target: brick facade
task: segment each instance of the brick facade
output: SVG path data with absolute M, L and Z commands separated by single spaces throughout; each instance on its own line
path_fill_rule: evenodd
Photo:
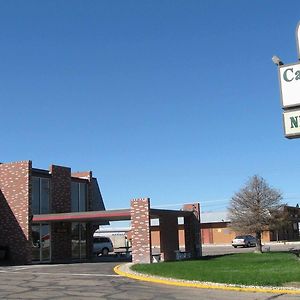
M 185 204 L 182 210 L 183 212 L 190 211 L 190 214 L 185 214 L 184 220 L 184 224 L 178 224 L 178 215 L 170 213 L 159 215 L 159 225 L 151 226 L 151 242 L 153 247 L 160 247 L 161 257 L 162 260 L 167 261 L 176 259 L 176 250 L 183 249 L 190 254 L 192 258 L 196 258 L 202 256 L 201 240 L 200 217 L 200 206 L 198 202 L 193 204 Z
M 192 204 L 187 204 L 183 206 L 183 210 L 190 211 L 194 213 L 188 217 L 184 217 L 184 221 L 185 241 L 185 250 L 190 253 L 191 253 L 191 257 L 196 258 L 202 256 L 201 238 L 200 223 L 200 207 L 199 203 L 196 203 Z
M 71 173 L 71 169 L 66 167 L 56 166 L 52 165 L 50 168 L 51 178 L 51 194 L 52 202 L 51 206 L 52 208 L 51 213 L 66 213 L 71 212 L 71 183 L 75 180 L 81 180 L 87 183 L 87 211 L 94 210 L 96 206 L 100 210 L 105 210 L 102 197 L 97 183 L 97 179 L 92 177 L 92 172 L 88 171 Z M 71 229 L 72 223 L 68 222 L 51 223 L 51 231 L 52 261 L 64 261 L 72 259 L 72 239 L 71 235 L 72 227 Z M 92 223 L 86 222 L 86 258 L 92 258 L 93 242 L 93 232 L 100 226 L 96 223 Z M 98 189 L 94 189 L 95 184 L 97 185 Z M 102 202 L 100 203 L 94 203 L 96 202 Z
M 48 259 L 49 252 L 51 248 L 51 261 L 70 261 L 74 253 L 74 259 L 78 257 L 76 241 L 72 242 L 72 222 L 66 218 L 64 222 L 57 219 L 51 219 L 51 214 L 62 214 L 64 220 L 64 213 L 70 213 L 72 206 L 72 182 L 86 183 L 88 191 L 87 210 L 105 210 L 97 179 L 92 177 L 92 172 L 78 172 L 72 174 L 70 168 L 52 165 L 49 170 L 33 169 L 30 161 L 0 164 L 0 247 L 9 247 L 9 261 L 18 264 L 32 263 L 32 249 L 34 249 L 34 259 L 38 259 L 40 236 L 32 238 L 33 233 L 30 225 L 38 225 L 43 220 L 43 224 L 49 224 L 51 229 L 50 234 L 42 232 L 43 237 L 50 242 L 44 259 Z M 152 258 L 150 217 L 156 210 L 150 210 L 150 198 L 131 200 L 132 248 L 132 259 L 134 263 L 152 263 Z M 177 221 L 178 213 L 166 212 L 161 211 L 159 216 L 161 224 L 161 241 L 164 259 L 172 261 L 175 257 L 175 252 L 178 248 L 178 226 Z M 33 184 L 32 177 L 49 178 L 50 187 L 46 189 L 49 194 L 49 213 L 44 214 L 44 220 L 38 213 L 33 216 L 31 208 L 32 185 L 34 189 L 34 200 L 41 205 L 42 193 L 42 186 L 40 181 L 39 191 Z M 86 234 L 87 258 L 91 258 L 92 252 L 93 233 L 99 223 L 94 221 L 86 222 L 84 217 L 82 223 L 86 223 Z M 189 223 L 190 228 L 187 232 L 193 236 L 197 222 L 195 205 L 192 207 L 194 214 Z M 73 233 L 76 240 L 78 239 L 75 226 L 73 226 Z M 104 218 L 103 223 L 108 222 Z
M 50 166 L 51 180 L 51 213 L 63 213 L 71 211 L 71 170 L 70 168 L 53 165 Z
M 53 213 L 66 213 L 71 211 L 71 185 L 72 179 L 84 179 L 87 184 L 87 210 L 91 210 L 93 205 L 93 200 L 96 196 L 93 187 L 94 177 L 93 179 L 91 171 L 79 172 L 72 173 L 70 168 L 51 165 L 50 172 L 52 176 L 51 180 L 52 208 Z M 52 261 L 64 261 L 72 259 L 72 245 L 71 228 L 72 224 L 68 222 L 59 222 L 57 223 L 52 223 L 51 227 L 52 240 L 51 244 L 52 248 Z M 93 233 L 98 227 L 98 225 L 91 223 L 86 223 L 86 258 L 92 258 L 93 240 Z M 97 199 L 102 199 L 101 195 Z
M 165 215 L 159 218 L 160 238 L 160 243 L 161 259 L 164 261 L 169 261 L 174 260 L 176 259 L 176 255 L 175 251 L 180 249 L 179 248 L 178 223 L 178 219 L 177 216 L 169 215 Z
M 53 213 L 65 213 L 71 211 L 71 170 L 70 168 L 53 165 L 50 166 L 51 180 L 51 202 L 50 206 Z M 72 255 L 71 240 L 71 223 L 60 222 L 51 224 L 51 244 L 52 260 L 57 261 L 71 259 Z
M 132 263 L 151 263 L 152 261 L 151 237 L 150 230 L 150 198 L 145 198 L 143 199 L 135 199 L 131 200 L 131 220 L 132 242 Z
M 25 264 L 31 262 L 30 222 L 31 213 L 30 208 L 31 190 L 30 185 L 31 167 L 31 161 L 24 161 L 20 162 L 0 164 L 0 245 L 9 248 L 8 260 L 17 264 Z

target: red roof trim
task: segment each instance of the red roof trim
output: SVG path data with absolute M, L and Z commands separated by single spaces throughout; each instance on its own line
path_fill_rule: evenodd
M 48 222 L 53 221 L 51 222 L 64 221 L 81 221 L 110 220 L 130 220 L 131 218 L 130 210 L 126 210 L 122 211 L 109 211 L 93 212 L 71 213 L 62 213 L 56 214 L 34 215 L 32 221 L 33 222 Z

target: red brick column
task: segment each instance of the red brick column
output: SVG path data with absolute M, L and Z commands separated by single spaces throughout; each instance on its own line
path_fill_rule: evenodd
M 71 211 L 71 170 L 70 168 L 52 165 L 50 168 L 51 176 L 52 174 L 51 183 L 51 203 L 52 213 L 62 213 Z M 59 223 L 52 223 L 51 228 L 51 244 L 52 260 L 57 261 L 71 259 L 72 255 L 71 246 L 71 223 L 57 222 Z
M 160 249 L 162 256 L 162 260 L 167 261 L 174 260 L 176 259 L 176 255 L 175 251 L 180 249 L 179 248 L 178 227 L 178 220 L 177 216 L 169 215 L 165 215 L 159 218 L 160 238 Z
M 185 241 L 185 249 L 186 251 L 191 253 L 191 258 L 196 258 L 202 256 L 201 234 L 200 227 L 200 207 L 199 203 L 194 203 L 196 204 L 187 204 L 183 206 L 183 210 L 190 211 L 194 213 L 189 216 L 184 218 Z
M 63 213 L 71 211 L 71 169 L 66 167 L 51 165 L 50 168 L 50 172 L 52 176 L 51 183 L 52 213 Z
M 150 198 L 145 198 L 143 199 L 135 199 L 131 200 L 131 215 L 132 249 L 132 263 L 152 263 L 151 233 L 150 235 Z
M 9 248 L 9 256 L 8 258 L 12 263 L 21 264 L 31 263 L 30 222 L 30 213 L 31 190 L 30 185 L 32 164 L 31 161 L 22 161 L 24 162 L 19 162 L 0 164 L 0 245 L 5 246 Z

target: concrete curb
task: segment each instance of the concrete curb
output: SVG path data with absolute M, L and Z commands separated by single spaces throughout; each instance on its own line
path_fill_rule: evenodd
M 178 280 L 170 278 L 165 278 L 137 273 L 131 270 L 130 267 L 133 263 L 124 264 L 115 266 L 114 271 L 117 274 L 129 278 L 147 282 L 163 284 L 176 286 L 181 287 L 190 287 L 204 289 L 214 289 L 228 291 L 251 292 L 262 293 L 285 294 L 300 295 L 300 289 L 292 288 L 267 287 L 255 286 L 249 286 L 229 284 L 223 284 L 208 282 L 192 281 L 182 280 Z

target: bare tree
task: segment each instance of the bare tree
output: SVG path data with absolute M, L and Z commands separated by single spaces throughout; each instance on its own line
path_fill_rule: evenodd
M 257 175 L 255 175 L 247 182 L 243 188 L 232 197 L 229 209 L 229 217 L 231 221 L 231 226 L 236 232 L 245 233 L 255 233 L 257 241 L 257 251 L 262 252 L 262 248 L 261 239 L 263 230 L 266 230 L 274 218 L 272 218 L 272 214 L 279 211 L 282 206 L 281 202 L 282 196 L 278 190 L 271 188 L 263 178 Z

